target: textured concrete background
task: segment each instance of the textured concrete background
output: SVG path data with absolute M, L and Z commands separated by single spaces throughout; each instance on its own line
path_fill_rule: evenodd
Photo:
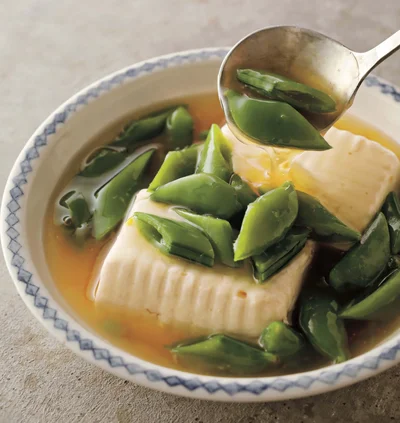
M 2 0 L 0 6 L 0 175 L 2 187 L 17 155 L 30 135 L 46 116 L 68 97 L 98 78 L 140 60 L 165 53 L 198 47 L 231 45 L 247 33 L 263 26 L 279 24 L 298 24 L 324 32 L 356 50 L 366 50 L 400 28 L 400 0 L 332 0 L 328 1 L 268 0 L 135 0 L 66 0 L 55 2 L 51 0 Z M 312 398 L 272 404 L 222 404 L 179 398 L 149 390 L 118 379 L 76 357 L 66 348 L 53 340 L 33 318 L 16 293 L 2 260 L 0 268 L 0 423 L 75 422 L 144 422 L 194 422 L 198 423 L 227 422 L 247 423 L 254 422 L 382 422 L 400 421 L 400 405 L 399 401 L 400 367 L 396 367 L 373 379 L 340 391 Z M 400 85 L 400 52 L 378 68 L 377 73 Z

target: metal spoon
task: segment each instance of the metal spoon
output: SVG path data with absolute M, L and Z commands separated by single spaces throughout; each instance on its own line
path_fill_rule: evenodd
M 237 127 L 231 117 L 224 94 L 225 90 L 229 88 L 243 92 L 243 88 L 236 79 L 236 70 L 242 68 L 249 68 L 274 72 L 319 89 L 331 95 L 337 101 L 337 109 L 334 113 L 306 116 L 309 121 L 322 132 L 326 132 L 351 105 L 359 87 L 364 79 L 370 72 L 377 65 L 400 48 L 400 30 L 374 48 L 364 53 L 353 52 L 340 43 L 326 36 L 314 31 L 293 26 L 277 26 L 262 29 L 252 33 L 241 40 L 232 48 L 225 58 L 220 69 L 218 79 L 218 93 L 230 129 L 240 138 L 248 138 Z

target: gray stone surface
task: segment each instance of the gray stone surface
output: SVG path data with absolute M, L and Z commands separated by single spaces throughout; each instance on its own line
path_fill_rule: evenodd
M 302 25 L 327 33 L 352 48 L 362 50 L 373 46 L 400 27 L 400 2 L 396 0 L 332 0 L 328 1 L 268 0 L 191 0 L 108 0 L 100 1 L 2 0 L 0 4 L 0 176 L 3 187 L 9 171 L 20 150 L 33 131 L 52 110 L 74 93 L 96 79 L 139 60 L 169 52 L 206 46 L 229 46 L 247 33 L 263 26 L 286 23 Z M 39 422 L 150 422 L 235 422 L 239 423 L 262 422 L 379 422 L 400 421 L 399 385 L 400 381 L 400 366 L 396 367 L 377 377 L 349 388 L 317 397 L 271 404 L 223 404 L 179 398 L 149 390 L 118 379 L 76 357 L 68 349 L 52 339 L 33 318 L 15 291 L 3 261 L 0 263 L 0 423 Z M 400 52 L 378 68 L 377 73 L 400 85 Z

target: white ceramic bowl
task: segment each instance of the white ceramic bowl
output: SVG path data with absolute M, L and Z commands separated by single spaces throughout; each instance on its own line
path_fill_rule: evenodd
M 347 362 L 322 369 L 289 376 L 253 378 L 229 378 L 201 376 L 161 367 L 134 357 L 105 341 L 85 325 L 60 296 L 50 275 L 43 251 L 42 230 L 46 208 L 51 194 L 71 159 L 76 156 L 85 143 L 111 123 L 130 112 L 170 98 L 216 90 L 217 71 L 228 49 L 220 48 L 183 52 L 157 58 L 136 64 L 96 82 L 71 98 L 47 118 L 29 140 L 19 156 L 8 179 L 1 210 L 2 229 L 1 236 L 4 255 L 12 278 L 22 298 L 35 317 L 55 336 L 73 351 L 94 364 L 118 376 L 148 387 L 179 395 L 221 401 L 272 401 L 313 395 L 350 385 L 387 369 L 400 361 L 400 330 L 379 346 L 364 354 Z M 393 138 L 400 137 L 400 90 L 375 77 L 369 77 L 361 88 L 351 112 L 381 129 Z

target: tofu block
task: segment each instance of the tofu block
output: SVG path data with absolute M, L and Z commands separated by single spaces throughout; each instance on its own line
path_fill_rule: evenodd
M 235 269 L 220 265 L 209 268 L 172 256 L 164 255 L 144 238 L 136 227 L 133 219 L 128 219 L 123 225 L 101 268 L 99 281 L 95 297 L 96 304 L 112 305 L 124 310 L 140 310 L 157 314 L 160 322 L 194 327 L 205 333 L 221 332 L 249 337 L 258 337 L 265 326 L 276 320 L 287 322 L 301 288 L 305 273 L 312 259 L 315 244 L 309 241 L 301 252 L 283 269 L 262 285 L 255 284 L 250 266 Z M 182 220 L 169 206 L 151 201 L 147 192 L 143 189 L 137 196 L 131 212 L 139 211 L 158 215 L 172 219 Z
M 400 161 L 394 153 L 376 142 L 344 130 L 339 130 L 333 127 L 327 132 L 325 139 L 333 148 L 322 152 L 312 151 L 306 151 L 295 157 L 292 162 L 289 175 L 297 189 L 314 196 L 335 216 L 353 229 L 363 232 L 382 205 L 388 193 L 399 187 Z

